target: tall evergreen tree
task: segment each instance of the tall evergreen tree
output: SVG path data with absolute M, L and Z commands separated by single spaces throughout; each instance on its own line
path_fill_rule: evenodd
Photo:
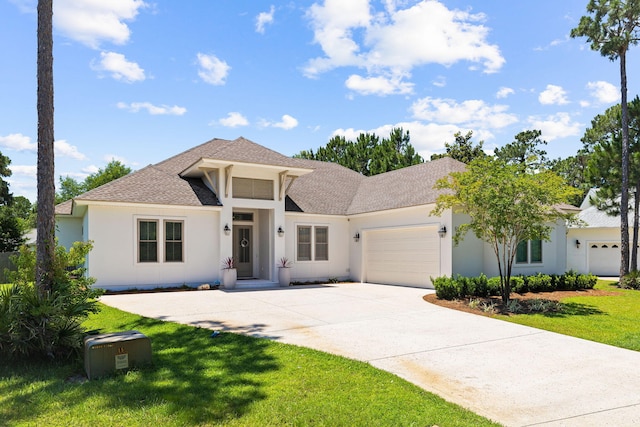
M 619 59 L 620 67 L 622 122 L 621 160 L 621 259 L 620 274 L 621 278 L 629 272 L 628 186 L 629 182 L 629 134 L 628 125 L 626 55 L 630 46 L 637 44 L 640 39 L 640 0 L 590 0 L 587 6 L 588 16 L 581 17 L 579 25 L 571 31 L 571 37 L 586 37 L 592 50 L 598 51 L 612 61 Z
M 53 46 L 52 23 L 53 13 L 52 0 L 38 0 L 37 13 L 37 102 L 38 128 L 37 173 L 37 200 L 38 208 L 36 258 L 36 284 L 41 294 L 51 291 L 53 283 L 53 271 L 55 251 L 55 242 L 54 238 L 55 224 L 54 202 L 55 198 L 54 167 L 54 104 L 53 81 Z
M 494 150 L 496 158 L 500 159 L 509 164 L 515 165 L 519 165 L 528 170 L 533 171 L 541 169 L 547 163 L 547 152 L 539 147 L 548 143 L 541 139 L 541 130 L 526 130 L 515 135 L 514 141 Z
M 304 150 L 292 157 L 336 163 L 365 175 L 369 176 L 394 170 L 421 163 L 424 161 L 411 144 L 409 131 L 404 132 L 402 128 L 393 128 L 390 133 L 389 137 L 381 139 L 373 133 L 361 133 L 355 141 L 349 141 L 343 136 L 334 136 L 326 146 L 318 148 L 315 153 L 311 150 Z
M 622 109 L 620 105 L 615 105 L 593 119 L 582 140 L 586 150 L 590 151 L 587 172 L 588 182 L 593 186 L 599 187 L 596 196 L 592 201 L 598 208 L 614 216 L 619 215 L 622 210 L 622 200 L 620 196 L 620 192 L 622 177 L 621 165 L 622 125 Z M 628 105 L 629 121 L 629 173 L 630 189 L 633 193 L 633 207 L 630 202 L 626 209 L 631 209 L 633 213 L 633 230 L 632 237 L 630 270 L 637 270 L 639 224 L 640 220 L 638 208 L 640 201 L 640 98 L 636 96 Z
M 460 131 L 454 134 L 455 141 L 452 143 L 445 142 L 446 153 L 440 154 L 435 154 L 431 156 L 431 161 L 445 157 L 450 157 L 466 164 L 468 164 L 476 158 L 483 158 L 487 155 L 483 149 L 483 140 L 474 146 L 472 140 L 473 132 L 469 131 L 464 136 Z

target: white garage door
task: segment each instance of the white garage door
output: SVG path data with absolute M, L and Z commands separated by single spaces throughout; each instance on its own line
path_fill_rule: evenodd
M 593 242 L 589 244 L 588 270 L 593 274 L 601 276 L 618 276 L 620 268 L 620 252 L 619 243 L 609 242 Z
M 371 283 L 402 285 L 425 287 L 433 287 L 430 278 L 440 276 L 440 239 L 437 225 L 411 228 L 395 229 L 367 230 L 364 234 L 363 242 L 364 248 L 364 281 Z

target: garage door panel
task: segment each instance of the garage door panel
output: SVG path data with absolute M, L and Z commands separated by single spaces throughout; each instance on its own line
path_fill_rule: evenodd
M 364 272 L 364 280 L 373 283 L 377 283 L 432 287 L 430 277 L 439 277 L 440 265 L 440 239 L 438 235 L 436 226 L 425 226 L 405 229 L 370 230 L 366 232 L 364 242 L 364 255 L 365 259 Z
M 589 243 L 589 251 L 588 268 L 591 273 L 602 276 L 616 276 L 619 274 L 620 262 L 620 252 L 619 243 L 612 242 Z

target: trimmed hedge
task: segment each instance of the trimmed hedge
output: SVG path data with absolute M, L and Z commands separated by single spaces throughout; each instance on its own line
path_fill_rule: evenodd
M 562 275 L 549 275 L 540 273 L 530 276 L 511 276 L 511 284 L 512 292 L 523 294 L 529 292 L 552 292 L 558 290 L 575 290 L 592 289 L 597 282 L 597 276 L 590 274 L 579 274 L 573 271 L 569 271 Z M 442 276 L 432 280 L 438 298 L 448 300 L 461 299 L 471 297 L 500 296 L 500 277 L 487 278 L 484 274 L 476 277 L 466 277 L 458 275 L 454 277 Z

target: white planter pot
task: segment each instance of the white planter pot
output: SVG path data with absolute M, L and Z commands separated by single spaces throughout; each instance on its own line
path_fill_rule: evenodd
M 283 287 L 289 286 L 291 281 L 290 274 L 290 268 L 280 267 L 279 266 L 279 270 L 278 277 L 279 285 Z
M 234 289 L 236 285 L 237 279 L 237 270 L 234 268 L 230 269 L 223 269 L 222 272 L 222 282 L 225 289 Z

